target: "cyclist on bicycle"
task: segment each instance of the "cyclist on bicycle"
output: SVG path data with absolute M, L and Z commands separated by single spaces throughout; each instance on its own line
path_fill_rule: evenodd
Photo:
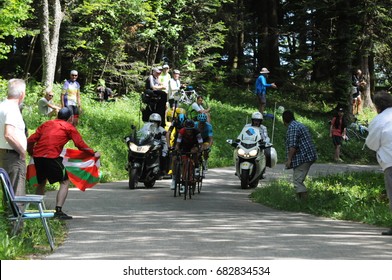
M 197 122 L 195 122 L 195 128 L 199 130 L 203 139 L 202 152 L 203 150 L 203 167 L 204 171 L 207 171 L 208 167 L 207 161 L 208 159 L 210 150 L 213 143 L 213 132 L 212 125 L 208 122 L 207 121 L 207 116 L 205 113 L 201 113 L 197 115 Z
M 201 149 L 202 143 L 203 145 L 203 140 L 199 130 L 195 128 L 195 125 L 193 121 L 188 119 L 185 123 L 184 127 L 179 130 L 176 144 L 175 148 L 176 152 L 187 153 L 195 153 L 195 158 L 193 160 L 195 164 L 195 175 L 198 176 L 199 169 L 198 166 L 198 154 Z M 176 174 L 174 174 L 171 187 L 173 190 L 175 187 L 175 180 Z M 184 192 L 186 187 L 182 186 L 180 192 Z M 187 156 L 182 156 L 181 158 L 182 160 Z M 183 170 L 184 175 L 185 170 Z

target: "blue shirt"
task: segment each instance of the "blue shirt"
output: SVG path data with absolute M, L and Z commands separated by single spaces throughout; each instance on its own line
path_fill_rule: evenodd
M 261 75 L 257 78 L 256 83 L 255 90 L 255 94 L 258 95 L 266 94 L 266 89 L 267 87 L 271 87 L 271 84 L 268 84 L 264 75 Z
M 294 155 L 292 159 L 292 167 L 294 168 L 304 163 L 309 162 L 314 162 L 317 158 L 316 148 L 315 147 L 310 133 L 308 129 L 302 124 L 294 120 L 293 119 L 288 126 L 286 137 L 286 159 L 290 148 L 292 147 L 296 149 L 296 153 Z
M 204 142 L 209 137 L 213 137 L 212 125 L 210 123 L 206 122 L 204 128 L 202 132 L 199 127 L 199 122 L 195 122 L 195 128 L 199 129 Z

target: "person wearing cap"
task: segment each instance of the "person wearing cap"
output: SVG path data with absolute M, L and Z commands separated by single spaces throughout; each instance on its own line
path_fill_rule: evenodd
M 265 109 L 266 103 L 266 95 L 267 89 L 268 87 L 277 88 L 277 87 L 274 83 L 268 84 L 266 79 L 267 79 L 269 73 L 270 73 L 268 69 L 266 68 L 262 68 L 260 72 L 261 75 L 257 78 L 256 83 L 255 89 L 255 93 L 257 96 L 257 102 L 259 106 L 259 112 L 263 114 Z
M 173 76 L 170 80 L 168 84 L 168 99 L 170 109 L 173 106 L 175 98 L 179 92 L 182 87 L 180 79 L 180 71 L 176 69 L 173 72 Z
M 164 64 L 162 67 L 162 71 L 160 77 L 159 75 L 159 80 L 161 84 L 165 86 L 166 87 L 162 90 L 165 91 L 167 93 L 168 88 L 169 86 L 169 82 L 171 78 L 171 76 L 169 72 L 169 68 L 170 69 L 168 64 Z
M 331 121 L 330 130 L 330 136 L 332 139 L 333 144 L 335 148 L 334 159 L 335 162 L 343 162 L 343 161 L 340 157 L 340 151 L 343 139 L 347 139 L 346 132 L 346 123 L 344 117 L 344 112 L 343 108 L 339 108 L 337 113 L 333 118 Z
M 25 195 L 26 165 L 26 143 L 25 124 L 20 109 L 26 94 L 26 84 L 24 80 L 20 79 L 12 79 L 8 81 L 8 87 L 7 98 L 0 103 L 0 167 L 5 169 L 9 176 L 15 195 L 20 196 Z
M 60 181 L 60 187 L 56 199 L 56 208 L 55 217 L 59 219 L 72 219 L 72 217 L 64 213 L 62 209 L 68 193 L 69 180 L 63 164 L 63 159 L 60 155 L 65 145 L 71 140 L 78 149 L 83 151 L 96 157 L 100 157 L 100 153 L 96 152 L 85 143 L 82 137 L 73 124 L 73 115 L 70 108 L 64 107 L 58 111 L 57 119 L 47 121 L 37 128 L 37 130 L 27 140 L 27 151 L 34 159 L 38 184 L 37 190 L 37 194 L 44 194 L 47 179 L 51 185 Z
M 49 88 L 45 90 L 45 96 L 40 99 L 37 103 L 38 105 L 38 109 L 41 114 L 50 117 L 57 116 L 58 113 L 61 108 L 53 103 L 53 98 L 54 94 L 52 90 Z
M 157 113 L 161 116 L 162 120 L 162 126 L 165 127 L 165 115 L 167 98 L 167 94 L 165 91 L 167 86 L 161 83 L 159 78 L 162 72 L 158 67 L 152 69 L 152 73 L 146 81 L 146 87 L 145 94 L 152 95 L 159 98 L 155 101 L 147 105 L 147 107 L 143 110 L 142 114 L 142 118 L 144 122 L 148 122 L 149 116 L 153 113 Z
M 374 104 L 378 113 L 369 124 L 368 131 L 369 133 L 366 139 L 365 143 L 368 148 L 376 152 L 377 160 L 384 173 L 384 181 L 387 197 L 388 195 L 390 213 L 392 214 L 392 140 L 392 95 L 385 91 L 374 94 Z M 390 223 L 390 229 L 381 233 L 383 235 L 392 236 L 392 223 Z
M 81 107 L 80 89 L 80 85 L 77 81 L 78 76 L 78 72 L 76 70 L 72 70 L 70 73 L 70 79 L 66 80 L 63 86 L 63 87 L 61 95 L 61 106 L 64 107 L 68 107 L 72 110 L 73 114 L 73 123 L 75 126 L 78 124 L 79 116 L 80 115 L 82 110 Z

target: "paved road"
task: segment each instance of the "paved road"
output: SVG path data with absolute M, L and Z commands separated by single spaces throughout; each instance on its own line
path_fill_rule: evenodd
M 233 168 L 210 169 L 202 193 L 186 201 L 178 197 L 174 198 L 169 188 L 170 180 L 159 181 L 154 189 L 145 189 L 129 190 L 126 181 L 112 183 L 100 184 L 84 192 L 74 189 L 70 190 L 64 211 L 74 216 L 73 220 L 67 222 L 69 235 L 65 243 L 44 259 L 50 260 L 132 260 L 138 259 L 153 260 L 179 259 L 220 260 L 249 259 L 331 259 L 335 260 L 352 259 L 392 259 L 392 238 L 379 235 L 385 229 L 358 223 L 333 220 L 301 213 L 278 211 L 250 201 L 248 197 L 251 191 L 239 189 L 239 180 L 235 177 Z M 381 170 L 374 166 L 334 165 L 322 164 L 312 166 L 311 176 L 333 172 L 343 172 L 347 170 Z M 279 165 L 273 169 L 267 170 L 268 179 L 287 177 L 291 179 L 291 171 L 283 171 L 283 166 Z M 55 192 L 47 195 L 48 199 L 47 206 L 53 207 Z

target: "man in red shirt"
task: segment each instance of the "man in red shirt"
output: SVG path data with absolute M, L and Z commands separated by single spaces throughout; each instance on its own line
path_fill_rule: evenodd
M 63 158 L 60 155 L 66 143 L 71 139 L 77 148 L 97 157 L 100 157 L 100 153 L 94 151 L 85 143 L 77 129 L 72 125 L 73 119 L 72 111 L 69 108 L 65 107 L 59 111 L 57 119 L 47 121 L 37 128 L 36 132 L 27 139 L 27 150 L 30 155 L 34 157 L 38 184 L 37 191 L 38 194 L 44 194 L 46 182 L 48 179 L 50 184 L 60 181 L 60 187 L 56 199 L 56 208 L 55 217 L 61 219 L 72 219 L 72 217 L 62 212 L 62 207 L 66 199 L 68 192 L 69 180 L 64 166 L 62 162 Z

